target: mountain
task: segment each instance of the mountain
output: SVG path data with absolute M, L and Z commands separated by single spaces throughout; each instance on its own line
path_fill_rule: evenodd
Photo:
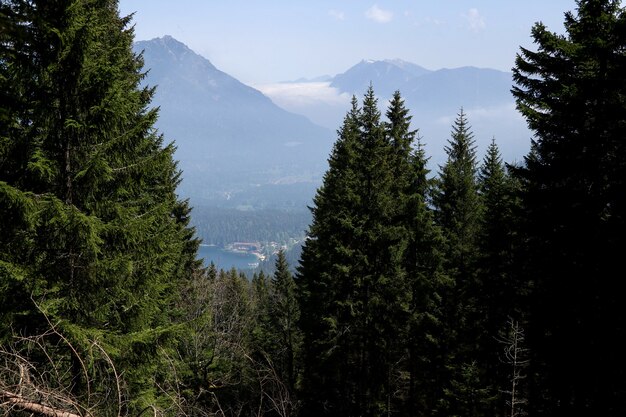
M 506 160 L 510 162 L 520 159 L 528 152 L 531 134 L 522 118 L 515 109 L 515 103 L 510 91 L 514 82 L 511 73 L 487 68 L 465 67 L 446 69 L 430 70 L 413 63 L 396 59 L 392 60 L 363 60 L 335 77 L 327 83 L 312 84 L 302 90 L 302 97 L 297 95 L 298 85 L 283 90 L 259 87 L 284 108 L 298 112 L 330 128 L 337 129 L 349 105 L 350 98 L 353 94 L 360 98 L 371 84 L 379 100 L 381 110 L 385 111 L 386 102 L 396 90 L 400 91 L 413 117 L 413 127 L 418 128 L 427 152 L 431 157 L 431 169 L 435 170 L 445 159 L 444 147 L 450 136 L 451 124 L 462 107 L 467 114 L 475 136 L 480 156 L 494 136 Z M 280 94 L 284 91 L 290 94 Z
M 289 81 L 285 81 L 283 82 L 289 84 L 292 83 L 303 83 L 324 82 L 329 82 L 333 80 L 333 77 L 329 75 L 322 75 L 320 76 L 315 77 L 311 78 L 308 78 L 302 77 L 295 80 Z
M 386 97 L 392 95 L 394 91 L 417 77 L 418 77 L 432 72 L 418 65 L 397 59 L 380 61 L 364 60 L 355 65 L 343 73 L 335 76 L 332 80 L 330 86 L 337 89 L 342 92 L 353 93 L 359 92 L 359 95 L 366 90 L 370 84 L 374 85 L 377 94 Z
M 300 200 L 306 194 L 310 198 L 326 167 L 326 159 L 335 136 L 330 130 L 316 125 L 303 116 L 294 114 L 280 108 L 259 91 L 242 83 L 216 68 L 210 61 L 194 52 L 185 45 L 170 36 L 134 43 L 136 53 L 143 53 L 144 68 L 148 70 L 145 84 L 158 87 L 152 104 L 161 108 L 157 126 L 167 140 L 175 140 L 177 148 L 176 157 L 183 172 L 183 181 L 179 190 L 186 197 L 190 197 L 193 203 L 202 204 L 263 206 L 304 204 Z

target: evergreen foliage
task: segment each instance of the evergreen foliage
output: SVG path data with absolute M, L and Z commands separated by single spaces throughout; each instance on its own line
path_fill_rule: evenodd
M 410 131 L 410 117 L 401 96 L 396 92 L 386 114 L 389 121 L 387 128 L 395 155 L 394 198 L 398 205 L 398 224 L 405 228 L 406 245 L 401 262 L 406 278 L 403 285 L 408 299 L 408 314 L 399 331 L 403 342 L 404 357 L 400 365 L 400 375 L 404 375 L 402 383 L 392 387 L 397 394 L 398 410 L 407 415 L 415 413 L 427 415 L 436 410 L 443 393 L 441 386 L 436 382 L 443 367 L 444 347 L 442 329 L 442 293 L 450 282 L 443 269 L 443 237 L 440 228 L 434 223 L 434 214 L 429 204 L 433 181 L 428 178 L 427 158 L 419 139 L 414 150 L 417 131 Z
M 502 366 L 498 339 L 494 335 L 501 333 L 512 317 L 521 318 L 525 311 L 522 300 L 525 290 L 519 281 L 519 274 L 516 269 L 518 260 L 515 256 L 518 252 L 518 243 L 519 184 L 510 174 L 501 157 L 495 138 L 488 148 L 478 174 L 478 185 L 483 208 L 479 246 L 478 272 L 480 276 L 477 291 L 477 337 L 479 349 L 475 358 L 485 371 L 486 382 L 493 387 L 504 387 L 509 381 L 508 370 Z M 493 413 L 503 412 L 506 406 L 504 398 L 501 394 L 493 404 Z
M 479 255 L 479 239 L 481 230 L 482 204 L 478 193 L 476 151 L 472 132 L 463 109 L 461 109 L 452 127 L 451 137 L 446 147 L 447 161 L 441 168 L 433 200 L 437 222 L 442 230 L 445 242 L 444 257 L 444 268 L 451 282 L 444 294 L 443 314 L 445 318 L 444 333 L 447 376 L 443 369 L 445 398 L 441 401 L 441 413 L 455 415 L 463 412 L 463 396 L 458 390 L 470 389 L 474 392 L 485 392 L 465 385 L 469 380 L 474 383 L 483 377 L 474 373 L 483 369 L 474 367 L 475 355 L 480 349 L 477 335 L 480 331 L 480 317 L 478 302 L 481 278 L 477 271 Z M 485 407 L 486 397 L 475 402 L 476 406 Z M 466 378 L 468 368 L 472 370 L 472 378 Z
M 97 340 L 124 375 L 128 394 L 124 404 L 130 412 L 167 404 L 166 395 L 158 390 L 158 382 L 166 377 L 168 367 L 158 365 L 166 359 L 160 353 L 173 345 L 172 308 L 180 281 L 191 278 L 197 244 L 188 223 L 189 207 L 174 194 L 180 177 L 172 158 L 173 145 L 163 146 L 163 140 L 153 128 L 158 113 L 148 108 L 154 90 L 140 87 L 142 60 L 132 53 L 133 31 L 128 28 L 129 18 L 119 18 L 115 1 L 70 0 L 49 2 L 3 1 L 0 12 L 15 23 L 15 31 L 4 32 L 0 52 L 0 88 L 7 97 L 0 120 L 0 300 L 2 304 L 3 338 L 11 337 L 10 330 L 29 337 L 50 330 L 44 312 L 71 341 L 77 352 L 57 352 L 73 364 L 69 375 L 75 396 L 85 396 L 91 382 L 106 396 L 106 387 L 97 387 L 97 360 L 91 357 L 90 341 Z M 83 356 L 95 381 L 88 381 L 78 368 L 76 353 Z
M 445 237 L 448 269 L 456 276 L 457 285 L 466 285 L 477 256 L 477 242 L 480 224 L 481 212 L 481 207 L 476 177 L 477 173 L 476 150 L 474 139 L 465 114 L 462 108 L 453 125 L 451 136 L 445 149 L 447 156 L 447 161 L 441 168 L 437 188 L 433 202 L 436 208 L 437 220 L 441 226 Z
M 270 310 L 270 318 L 272 326 L 272 332 L 277 338 L 278 349 L 274 352 L 273 363 L 277 371 L 277 376 L 283 380 L 291 392 L 295 392 L 296 378 L 296 362 L 300 347 L 301 337 L 297 324 L 300 317 L 300 311 L 296 295 L 296 285 L 286 260 L 284 252 L 280 250 L 276 261 L 274 274 L 272 280 L 272 288 Z
M 626 325 L 619 301 L 620 252 L 625 245 L 626 113 L 626 11 L 614 0 L 578 0 L 577 14 L 566 13 L 564 37 L 536 24 L 532 32 L 538 51 L 523 49 L 515 62 L 513 95 L 536 136 L 523 166 L 505 166 L 494 139 L 479 168 L 473 136 L 463 109 L 457 116 L 446 151 L 448 157 L 436 178 L 431 178 L 426 155 L 399 91 L 394 94 L 383 119 L 371 86 L 360 103 L 354 97 L 328 161 L 330 166 L 310 208 L 313 216 L 295 278 L 283 251 L 278 252 L 272 273 L 257 272 L 250 282 L 242 272 L 199 268 L 195 231 L 189 227 L 190 206 L 175 195 L 180 175 L 172 158 L 174 150 L 154 129 L 158 111 L 149 108 L 154 89 L 140 87 L 142 59 L 131 52 L 133 33 L 128 18 L 119 17 L 115 0 L 0 1 L 0 329 L 0 409 L 29 416 L 42 404 L 86 415 L 140 415 L 148 411 L 165 415 L 380 416 L 496 416 L 529 414 L 539 416 L 624 416 L 625 373 L 619 345 Z M 303 218 L 294 214 L 292 227 Z M 280 221 L 276 212 L 264 215 Z
M 410 117 L 399 94 L 395 94 L 387 112 L 388 122 L 381 122 L 372 88 L 364 96 L 362 109 L 354 98 L 330 158 L 328 171 L 314 201 L 312 226 L 303 250 L 298 276 L 302 313 L 304 414 L 309 415 L 376 415 L 409 411 L 408 396 L 417 403 L 418 381 L 427 371 L 419 365 L 425 364 L 428 350 L 437 345 L 435 335 L 438 319 L 439 289 L 443 284 L 438 248 L 424 246 L 441 240 L 426 203 L 427 182 L 423 152 L 412 153 L 415 131 L 410 130 Z M 419 392 L 423 402 L 436 402 L 428 393 Z
M 623 415 L 626 410 L 622 398 L 626 389 L 625 368 L 616 364 L 621 363 L 622 351 L 614 342 L 624 337 L 625 322 L 619 299 L 619 276 L 625 233 L 625 141 L 626 126 L 625 75 L 626 13 L 618 0 L 578 0 L 576 13 L 565 13 L 565 36 L 552 33 L 540 22 L 533 27 L 532 36 L 538 50 L 520 49 L 513 75 L 517 84 L 513 89 L 518 108 L 535 134 L 531 152 L 525 159 L 526 165 L 516 171 L 525 190 L 523 195 L 527 253 L 524 272 L 533 290 L 529 305 L 530 321 L 528 344 L 532 358 L 530 412 L 536 415 Z

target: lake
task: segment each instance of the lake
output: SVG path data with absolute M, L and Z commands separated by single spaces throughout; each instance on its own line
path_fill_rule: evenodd
M 221 269 L 228 270 L 234 267 L 239 270 L 250 270 L 255 268 L 258 266 L 259 260 L 255 255 L 248 253 L 240 253 L 228 251 L 218 246 L 208 245 L 200 245 L 198 252 L 198 257 L 203 260 L 205 266 L 209 266 L 212 261 L 215 264 L 218 270 Z

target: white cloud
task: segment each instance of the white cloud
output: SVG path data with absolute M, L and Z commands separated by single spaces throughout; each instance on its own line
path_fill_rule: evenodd
M 469 29 L 474 32 L 479 32 L 485 29 L 486 25 L 484 19 L 476 8 L 471 8 L 467 13 L 463 15 L 467 22 Z
M 337 104 L 349 101 L 349 95 L 345 94 L 340 94 L 336 88 L 330 87 L 330 82 L 298 82 L 296 83 L 279 83 L 259 85 L 254 87 L 258 89 L 263 93 L 276 101 L 303 105 L 318 102 L 322 102 L 330 104 Z
M 375 3 L 374 5 L 365 11 L 365 16 L 369 19 L 379 23 L 386 23 L 390 22 L 393 18 L 393 12 L 379 8 Z
M 445 23 L 441 20 L 435 18 L 427 17 L 426 20 L 427 23 L 436 26 L 440 26 L 444 24 Z
M 345 15 L 343 11 L 340 11 L 335 9 L 331 9 L 328 13 L 330 16 L 337 20 L 341 20 L 341 21 L 345 20 Z
M 335 129 L 340 125 L 344 115 L 349 108 L 351 95 L 344 93 L 340 93 L 336 88 L 330 87 L 330 82 L 305 82 L 301 83 L 281 83 L 258 85 L 254 86 L 264 94 L 271 98 L 274 103 L 287 110 L 296 113 L 304 115 L 314 122 L 320 125 Z

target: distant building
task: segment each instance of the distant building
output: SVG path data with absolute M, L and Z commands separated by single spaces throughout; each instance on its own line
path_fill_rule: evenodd
M 260 243 L 256 242 L 234 242 L 232 245 L 232 250 L 236 251 L 249 252 L 258 251 L 262 248 L 261 247 Z

